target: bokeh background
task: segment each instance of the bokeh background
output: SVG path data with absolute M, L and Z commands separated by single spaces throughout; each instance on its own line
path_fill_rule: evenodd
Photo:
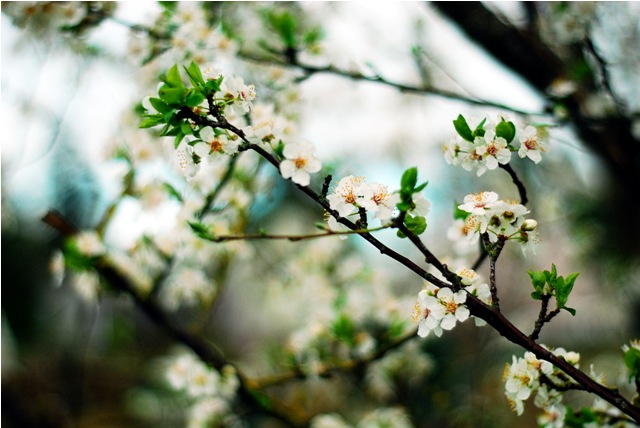
M 525 333 L 531 329 L 539 308 L 529 298 L 528 269 L 547 269 L 555 262 L 560 273 L 581 272 L 570 303 L 578 315 L 562 314 L 542 332 L 541 342 L 581 352 L 583 368 L 592 364 L 613 383 L 625 381 L 620 346 L 640 335 L 640 193 L 640 31 L 638 2 L 484 2 L 480 3 L 248 2 L 179 3 L 126 2 L 2 2 L 2 423 L 17 427 L 52 427 L 179 426 L 185 422 L 184 400 L 168 391 L 156 369 L 157 361 L 171 352 L 175 344 L 120 294 L 88 292 L 68 275 L 61 280 L 49 268 L 61 238 L 40 219 L 55 208 L 80 229 L 96 228 L 116 199 L 119 207 L 103 236 L 106 245 L 115 252 L 129 250 L 142 235 L 157 236 L 174 228 L 177 207 L 171 204 L 155 210 L 141 209 L 140 196 L 118 201 L 123 166 L 113 154 L 123 145 L 142 158 L 146 143 L 161 145 L 158 135 L 138 129 L 140 100 L 156 91 L 157 77 L 175 63 L 212 65 L 256 84 L 260 102 L 273 102 L 297 126 L 296 136 L 313 143 L 323 164 L 338 177 L 353 174 L 397 188 L 403 170 L 414 165 L 429 184 L 424 194 L 433 203 L 424 240 L 443 261 L 455 257 L 447 234 L 455 202 L 472 192 L 493 189 L 506 199 L 519 196 L 508 175 L 499 169 L 481 177 L 445 163 L 441 147 L 453 134 L 452 120 L 460 113 L 475 119 L 502 113 L 521 123 L 548 124 L 550 149 L 539 166 L 513 158 L 514 167 L 527 187 L 531 216 L 539 221 L 542 241 L 536 253 L 524 257 L 518 248 L 507 248 L 498 265 L 502 309 Z M 255 377 L 277 372 L 284 356 L 279 352 L 298 330 L 319 320 L 336 295 L 321 294 L 338 281 L 362 291 L 361 310 L 375 318 L 376 304 L 392 295 L 402 319 L 410 324 L 411 308 L 423 283 L 353 237 L 303 242 L 245 242 L 232 248 L 245 256 L 216 265 L 215 281 L 225 284 L 204 315 L 181 309 L 172 316 L 188 325 L 198 325 L 199 332 Z M 522 418 L 509 411 L 500 377 L 505 363 L 521 352 L 488 328 L 478 329 L 469 321 L 438 339 L 413 339 L 398 353 L 410 356 L 393 371 L 395 378 L 372 383 L 373 370 L 343 374 L 327 379 L 297 380 L 269 391 L 273 395 L 298 404 L 310 414 L 340 412 L 354 425 L 363 412 L 399 405 L 415 427 L 535 426 L 536 410 L 530 404 Z M 307 232 L 323 213 L 265 167 L 253 179 L 267 184 L 237 190 L 246 199 L 243 231 Z M 266 17 L 271 12 L 294 15 L 300 29 L 322 30 L 300 55 L 302 63 L 348 71 L 360 77 L 350 78 L 333 72 L 306 74 L 263 47 L 280 47 L 278 36 Z M 149 183 L 176 172 L 172 152 L 164 150 L 164 162 L 139 167 Z M 380 238 L 419 261 L 410 247 L 385 231 Z M 280 426 L 266 417 L 248 417 L 248 426 Z M 172 179 L 181 192 L 190 193 L 179 173 Z M 576 408 L 592 399 L 575 396 Z M 399 84 L 423 89 L 401 90 Z M 227 257 L 216 248 L 217 261 Z

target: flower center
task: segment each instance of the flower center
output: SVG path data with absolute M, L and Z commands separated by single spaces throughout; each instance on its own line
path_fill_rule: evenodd
M 487 147 L 487 154 L 490 155 L 495 156 L 498 152 L 498 148 L 494 145 L 492 144 Z
M 222 152 L 223 148 L 221 141 L 217 139 L 213 139 L 209 144 L 212 152 Z
M 293 160 L 294 164 L 297 169 L 302 169 L 306 166 L 307 162 L 307 159 L 303 157 L 299 157 Z

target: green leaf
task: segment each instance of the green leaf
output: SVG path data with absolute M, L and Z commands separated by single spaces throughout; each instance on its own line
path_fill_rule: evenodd
M 408 211 L 410 208 L 410 204 L 409 204 L 405 202 L 401 202 L 397 204 L 396 207 L 399 211 L 404 212 Z
M 640 349 L 635 348 L 630 346 L 629 349 L 625 352 L 624 357 L 624 363 L 630 373 L 629 379 L 638 378 L 640 375 Z
M 529 270 L 528 273 L 532 281 L 532 284 L 535 290 L 541 293 L 542 293 L 544 286 L 546 283 L 546 277 L 544 273 L 539 271 L 535 271 Z
M 181 133 L 185 135 L 189 135 L 193 134 L 194 130 L 192 129 L 190 124 L 186 122 L 183 122 L 180 127 L 180 129 Z
M 164 184 L 163 182 L 163 186 L 169 195 L 174 199 L 175 199 L 180 202 L 183 202 L 183 199 L 180 193 L 170 184 L 165 182 Z
M 303 37 L 303 42 L 305 46 L 314 45 L 320 41 L 324 36 L 324 34 L 321 27 L 317 27 L 308 31 Z
M 458 208 L 461 203 L 454 201 L 454 207 L 453 218 L 456 220 L 466 220 L 466 218 L 472 214 L 468 212 L 460 209 L 461 208 Z
M 576 310 L 565 306 L 561 308 L 567 311 L 573 316 L 577 315 L 576 314 Z
M 204 78 L 199 67 L 195 62 L 191 62 L 188 68 L 183 66 L 193 86 L 200 89 L 204 89 L 205 83 Z
M 176 134 L 174 142 L 174 147 L 177 148 L 185 136 L 185 134 L 180 131 Z M 179 128 L 174 128 L 177 129 Z
M 475 137 L 483 137 L 485 134 L 484 126 L 486 122 L 486 120 L 488 119 L 484 118 L 473 131 L 473 136 L 475 140 Z
M 535 291 L 531 293 L 531 295 L 532 299 L 537 300 L 541 300 L 542 296 L 541 292 Z
M 419 235 L 425 231 L 427 226 L 425 217 L 419 216 L 406 216 L 404 222 L 408 229 L 412 231 L 414 234 Z
M 295 17 L 291 15 L 287 10 L 280 13 L 274 11 L 270 11 L 267 16 L 268 20 L 272 27 L 278 34 L 282 40 L 286 48 L 296 48 L 296 33 L 298 26 L 298 24 Z
M 163 80 L 167 85 L 173 88 L 179 89 L 186 89 L 182 81 L 179 70 L 177 64 L 174 64 L 169 70 Z
M 221 90 L 221 86 L 220 86 L 222 82 L 224 77 L 222 76 L 221 76 L 216 79 L 208 79 L 205 84 L 204 90 L 204 94 L 207 96 L 212 94 L 213 93 L 218 92 Z
M 412 194 L 416 185 L 417 181 L 417 167 L 413 167 L 406 170 L 403 174 L 401 180 L 401 193 L 407 193 Z
M 209 227 L 202 223 L 194 221 L 189 221 L 188 223 L 192 230 L 196 235 L 197 236 L 204 239 L 211 239 L 211 235 L 209 229 Z
M 396 234 L 399 238 L 403 239 L 407 237 L 402 231 L 398 230 L 396 233 Z
M 140 123 L 139 128 L 149 128 L 154 127 L 160 124 L 165 123 L 165 121 L 162 115 L 154 115 L 146 118 Z
M 453 121 L 454 126 L 458 134 L 464 139 L 473 143 L 474 139 L 473 134 L 470 128 L 465 119 L 462 115 L 459 115 L 456 120 Z
M 199 105 L 206 99 L 204 95 L 198 90 L 189 90 L 186 97 L 185 104 L 189 107 L 194 107 Z
M 338 339 L 343 341 L 351 345 L 355 344 L 355 328 L 351 319 L 344 314 L 340 314 L 333 324 L 331 328 L 333 333 Z
M 413 193 L 417 193 L 422 191 L 428 185 L 428 181 L 417 186 L 413 189 Z
M 163 101 L 169 105 L 181 105 L 184 103 L 186 92 L 186 88 L 174 88 L 169 86 L 165 84 L 159 89 L 158 93 L 160 97 Z
M 511 142 L 515 136 L 516 132 L 516 127 L 512 122 L 502 119 L 496 126 L 495 132 L 497 137 L 500 137 L 505 139 L 507 143 Z
M 153 106 L 156 111 L 163 114 L 173 110 L 172 107 L 168 106 L 165 102 L 160 99 L 154 97 L 150 97 L 149 100 L 150 104 Z

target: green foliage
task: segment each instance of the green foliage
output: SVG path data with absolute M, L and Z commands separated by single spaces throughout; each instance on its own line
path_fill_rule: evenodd
M 635 379 L 640 382 L 640 349 L 634 347 L 630 347 L 626 351 L 624 355 L 624 363 L 630 373 L 629 380 Z
M 462 220 L 466 220 L 466 219 L 471 213 L 468 212 L 459 208 L 460 203 L 455 201 L 454 202 L 454 209 L 453 216 L 455 220 L 461 219 Z
M 157 113 L 150 112 L 144 113 L 139 128 L 150 128 L 160 125 L 165 125 L 160 132 L 160 136 L 174 136 L 176 148 L 186 135 L 197 134 L 198 130 L 193 128 L 184 115 L 179 115 L 178 112 L 193 111 L 194 107 L 200 106 L 209 96 L 213 97 L 216 91 L 220 91 L 223 75 L 216 79 L 205 80 L 197 63 L 191 62 L 189 66 L 183 68 L 188 76 L 192 87 L 188 89 L 182 80 L 177 64 L 173 65 L 161 79 L 163 83 L 158 90 L 158 97 L 149 97 L 149 102 Z
M 333 323 L 331 327 L 332 332 L 336 338 L 346 343 L 351 345 L 355 344 L 356 329 L 352 321 L 346 314 L 342 313 L 337 318 Z
M 73 237 L 72 237 L 65 240 L 62 250 L 64 255 L 65 265 L 67 267 L 74 271 L 85 271 L 93 268 L 98 257 L 93 257 L 85 255 L 79 250 Z
M 397 205 L 398 210 L 404 213 L 403 221 L 405 226 L 413 233 L 417 235 L 423 234 L 427 226 L 425 217 L 419 216 L 413 216 L 406 213 L 415 208 L 415 204 L 413 201 L 413 194 L 420 192 L 427 186 L 428 182 L 425 182 L 418 185 L 417 175 L 418 173 L 416 167 L 411 167 L 404 172 L 401 179 L 400 197 L 400 201 Z M 399 230 L 396 235 L 402 238 L 407 237 Z
M 213 238 L 213 237 L 208 226 L 200 222 L 194 221 L 189 221 L 188 223 L 195 235 L 203 239 L 210 240 Z
M 558 276 L 555 264 L 552 264 L 551 271 L 537 271 L 529 270 L 528 273 L 531 279 L 534 290 L 530 296 L 535 300 L 541 300 L 543 296 L 553 296 L 555 297 L 558 308 L 563 309 L 575 316 L 576 312 L 575 309 L 566 306 L 567 301 L 570 294 L 573 289 L 574 285 L 579 273 L 572 273 L 566 277 Z
M 574 413 L 571 407 L 567 405 L 567 410 L 564 422 L 566 427 L 571 428 L 581 428 L 590 423 L 598 422 L 598 418 L 596 414 L 592 409 L 588 408 L 583 408 L 578 412 Z
M 296 34 L 298 27 L 298 22 L 295 17 L 286 10 L 281 11 L 269 10 L 265 16 L 268 24 L 280 37 L 286 48 L 296 48 L 297 42 Z
M 514 138 L 516 133 L 516 128 L 514 123 L 510 121 L 506 121 L 503 119 L 501 119 L 500 123 L 497 124 L 495 130 L 496 136 L 506 139 L 507 144 L 511 142 Z
M 474 142 L 474 136 L 465 118 L 460 114 L 453 122 L 455 128 L 457 133 L 464 139 L 470 142 Z
M 466 120 L 460 113 L 457 118 L 453 122 L 456 132 L 465 140 L 473 143 L 476 137 L 483 137 L 485 134 L 484 126 L 486 122 L 486 117 L 478 124 L 474 130 L 471 129 Z M 514 136 L 515 134 L 515 126 L 514 128 Z

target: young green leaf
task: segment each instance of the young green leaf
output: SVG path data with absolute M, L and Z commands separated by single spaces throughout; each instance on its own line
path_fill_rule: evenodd
M 163 114 L 168 112 L 173 109 L 165 103 L 165 102 L 160 99 L 154 97 L 150 97 L 149 100 L 150 104 L 153 106 L 156 111 Z
M 468 141 L 473 142 L 474 141 L 474 137 L 472 132 L 464 117 L 460 114 L 453 122 L 455 128 L 458 134 L 464 139 Z
M 167 192 L 172 198 L 177 200 L 178 201 L 182 203 L 183 199 L 180 193 L 170 184 L 165 182 L 164 184 L 163 182 L 163 186 Z
M 175 88 L 166 84 L 159 88 L 158 94 L 163 101 L 170 106 L 175 105 L 180 105 L 184 103 L 186 92 L 186 88 Z
M 204 239 L 209 239 L 212 237 L 209 230 L 209 227 L 202 223 L 194 221 L 189 221 L 188 223 L 192 230 L 196 235 L 197 236 Z
M 535 271 L 529 270 L 528 273 L 532 281 L 532 284 L 535 290 L 539 292 L 542 292 L 545 284 L 546 284 L 546 277 L 544 273 L 540 271 Z
M 191 62 L 188 68 L 183 66 L 192 84 L 195 88 L 199 88 L 201 90 L 204 88 L 205 84 L 204 78 L 199 67 L 195 62 Z
M 427 226 L 425 217 L 420 216 L 406 216 L 404 222 L 408 229 L 416 235 L 421 235 L 425 231 Z
M 182 81 L 178 67 L 175 63 L 169 70 L 163 80 L 166 84 L 173 88 L 185 89 L 184 83 Z
M 401 193 L 407 193 L 412 194 L 417 183 L 417 167 L 413 167 L 406 170 L 403 174 L 401 180 Z
M 482 137 L 485 135 L 484 124 L 485 124 L 487 119 L 485 118 L 484 118 L 473 131 L 473 137 Z
M 629 349 L 625 352 L 624 357 L 624 363 L 628 370 L 630 374 L 629 378 L 630 382 L 633 378 L 640 378 L 640 349 L 633 347 L 629 347 Z
M 163 115 L 152 115 L 147 117 L 140 123 L 139 128 L 149 128 L 154 127 L 165 122 L 163 117 L 161 116 Z
M 507 143 L 511 142 L 515 136 L 516 130 L 515 126 L 512 122 L 502 119 L 496 126 L 495 132 L 497 137 L 500 137 L 505 139 Z

